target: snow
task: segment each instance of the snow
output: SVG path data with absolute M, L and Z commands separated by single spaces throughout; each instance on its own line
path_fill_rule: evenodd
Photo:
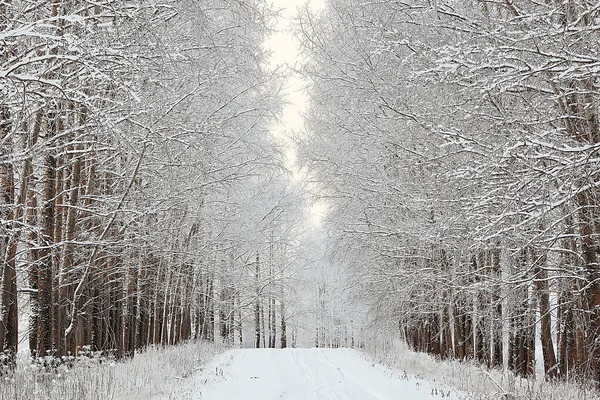
M 409 349 L 402 340 L 385 341 L 379 340 L 378 343 L 371 343 L 366 350 L 375 363 L 380 363 L 398 371 L 406 371 L 413 375 L 432 382 L 441 382 L 455 389 L 460 393 L 468 394 L 467 399 L 487 400 L 508 399 L 547 400 L 600 400 L 599 394 L 593 384 L 579 384 L 575 382 L 555 381 L 548 381 L 532 377 L 528 379 L 516 376 L 512 371 L 503 372 L 502 368 L 497 368 L 490 369 L 472 360 L 461 362 L 457 360 L 441 360 L 425 353 L 415 352 Z
M 174 392 L 158 399 L 166 399 L 177 398 L 211 400 L 227 400 L 231 399 L 258 400 L 282 399 L 287 400 L 376 400 L 409 399 L 413 400 L 432 399 L 463 399 L 467 397 L 453 389 L 390 369 L 379 364 L 368 361 L 362 353 L 351 349 L 238 349 L 228 351 L 216 358 L 186 383 L 182 383 Z
M 83 357 L 70 368 L 63 366 L 51 372 L 45 371 L 37 364 L 28 363 L 27 354 L 21 353 L 16 375 L 0 379 L 0 399 L 31 400 L 146 400 L 150 399 L 203 400 L 333 400 L 419 400 L 424 399 L 495 400 L 499 399 L 556 400 L 583 400 L 600 399 L 593 385 L 584 386 L 573 383 L 518 378 L 511 373 L 503 374 L 502 370 L 488 369 L 474 362 L 442 361 L 426 354 L 413 352 L 400 341 L 386 341 L 359 351 L 348 349 L 264 349 L 228 350 L 221 344 L 200 341 L 171 346 L 151 347 L 124 362 Z
M 203 341 L 197 341 L 178 345 L 150 347 L 136 354 L 134 358 L 118 362 L 109 358 L 91 358 L 80 356 L 78 362 L 70 367 L 63 365 L 51 371 L 44 370 L 39 363 L 31 363 L 26 351 L 20 352 L 16 371 L 14 375 L 0 377 L 0 399 L 25 400 L 145 400 L 173 392 L 185 381 L 194 375 L 200 368 L 225 350 L 222 345 Z M 183 400 L 181 396 L 172 399 Z

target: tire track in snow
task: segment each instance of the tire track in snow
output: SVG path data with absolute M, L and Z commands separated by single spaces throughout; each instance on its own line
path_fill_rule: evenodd
M 192 392 L 198 394 L 185 399 L 218 400 L 388 400 L 408 399 L 415 400 L 442 400 L 440 396 L 434 395 L 433 385 L 425 381 L 414 378 L 403 378 L 389 369 L 369 362 L 359 353 L 353 350 L 347 349 L 248 349 L 244 350 L 233 350 L 218 358 L 206 368 L 205 372 L 193 378 L 185 393 Z M 453 390 L 451 397 L 445 396 L 443 400 L 460 400 L 458 394 Z M 218 379 L 207 379 L 207 374 L 215 375 L 214 371 L 218 371 Z

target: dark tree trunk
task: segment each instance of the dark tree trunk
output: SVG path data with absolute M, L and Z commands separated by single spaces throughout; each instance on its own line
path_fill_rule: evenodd
M 52 253 L 54 244 L 53 240 L 54 236 L 55 208 L 56 159 L 54 155 L 50 141 L 57 133 L 57 114 L 51 114 L 48 119 L 49 123 L 47 141 L 47 151 L 44 163 L 44 187 L 41 217 L 41 247 L 39 251 L 38 298 L 38 311 L 36 351 L 39 358 L 49 354 L 52 349 L 52 339 L 51 341 L 53 314 L 52 298 L 53 292 L 53 262 Z
M 280 324 L 281 332 L 281 348 L 286 348 L 287 346 L 287 329 L 286 318 L 285 307 L 285 303 L 282 299 L 280 302 L 280 312 L 281 326 Z
M 255 329 L 255 347 L 260 349 L 261 341 L 261 323 L 260 290 L 260 271 L 259 256 L 258 251 L 256 255 L 255 276 L 256 294 L 254 315 Z
M 8 211 L 5 216 L 0 211 L 0 220 L 8 221 L 6 226 L 0 226 L 0 232 L 6 228 L 6 236 L 0 235 L 0 265 L 2 276 L 0 302 L 1 300 L 0 319 L 0 345 L 4 356 L 3 363 L 11 369 L 16 368 L 16 356 L 18 348 L 17 281 L 15 260 L 16 256 L 18 231 L 17 222 L 19 216 L 15 208 L 14 168 L 10 161 L 5 164 L 0 164 L 0 206 L 5 204 Z M 9 133 L 10 127 L 8 108 L 0 105 L 0 143 L 4 142 Z M 25 199 L 22 185 L 19 210 L 24 205 Z M 28 178 L 28 169 L 26 166 L 23 178 L 25 183 Z

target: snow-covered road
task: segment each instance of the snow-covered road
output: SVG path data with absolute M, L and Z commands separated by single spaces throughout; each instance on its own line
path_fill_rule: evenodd
M 219 356 L 192 379 L 189 385 L 185 385 L 185 396 L 181 391 L 176 398 L 186 398 L 208 400 L 317 400 L 384 400 L 461 399 L 457 392 L 446 387 L 398 372 L 370 362 L 359 352 L 348 349 L 257 349 L 233 350 Z

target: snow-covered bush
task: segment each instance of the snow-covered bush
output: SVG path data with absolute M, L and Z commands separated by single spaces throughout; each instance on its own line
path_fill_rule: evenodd
M 37 363 L 31 363 L 27 360 L 19 360 L 17 369 L 14 374 L 4 376 L 0 384 L 0 399 L 29 400 L 65 400 L 148 399 L 155 396 L 169 396 L 178 381 L 191 375 L 204 364 L 223 351 L 224 347 L 209 342 L 192 342 L 168 347 L 152 347 L 125 362 L 117 362 L 109 357 L 81 357 L 69 368 L 66 363 L 50 371 Z
M 456 360 L 441 360 L 429 355 L 412 351 L 402 342 L 398 341 L 392 344 L 384 345 L 374 345 L 366 349 L 368 355 L 376 361 L 384 364 L 397 371 L 400 375 L 407 374 L 433 382 L 438 382 L 445 386 L 450 386 L 469 395 L 469 400 L 490 400 L 494 399 L 527 400 L 580 400 L 599 399 L 600 395 L 591 385 L 586 386 L 572 382 L 556 381 L 547 381 L 543 379 L 526 379 L 516 376 L 513 372 L 504 373 L 498 369 L 489 369 L 475 362 L 460 362 Z

